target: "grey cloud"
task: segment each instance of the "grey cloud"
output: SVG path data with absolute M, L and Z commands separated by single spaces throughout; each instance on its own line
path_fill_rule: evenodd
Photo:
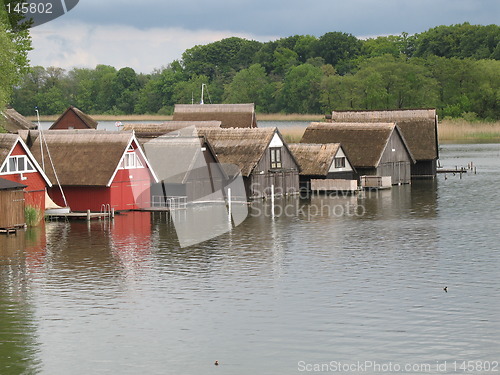
M 372 35 L 395 34 L 405 31 L 411 33 L 420 32 L 437 25 L 459 23 L 467 21 L 480 24 L 497 23 L 500 12 L 500 1 L 496 0 L 316 0 L 309 1 L 299 0 L 289 0 L 285 2 L 278 0 L 236 0 L 232 1 L 222 0 L 163 1 L 145 0 L 139 2 L 112 0 L 104 2 L 97 0 L 87 0 L 82 2 L 67 16 L 88 23 L 103 25 L 124 24 L 144 29 L 158 27 L 177 27 L 192 30 L 208 29 L 260 35 L 279 35 L 310 34 L 319 36 L 329 31 L 342 31 L 358 35 Z

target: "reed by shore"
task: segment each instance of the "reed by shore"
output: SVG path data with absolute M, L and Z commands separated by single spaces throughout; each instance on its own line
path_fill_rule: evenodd
M 453 143 L 457 142 L 474 143 L 500 143 L 500 121 L 494 122 L 469 122 L 459 119 L 454 120 L 444 120 L 438 124 L 438 138 L 441 143 Z

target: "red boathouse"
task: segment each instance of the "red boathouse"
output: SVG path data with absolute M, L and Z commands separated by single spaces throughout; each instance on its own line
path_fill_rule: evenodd
M 4 179 L 25 185 L 24 192 L 25 205 L 34 207 L 44 212 L 45 208 L 45 196 L 46 188 L 52 186 L 51 182 L 37 162 L 35 158 L 19 135 L 15 134 L 0 134 L 0 177 Z
M 37 137 L 31 149 L 36 159 L 41 163 L 43 158 L 47 175 L 54 186 L 49 189 L 49 195 L 55 203 L 61 206 L 69 206 L 74 212 L 90 210 L 98 213 L 103 207 L 117 211 L 132 210 L 151 207 L 150 190 L 151 184 L 157 182 L 156 176 L 144 154 L 133 132 L 114 131 L 78 130 L 56 130 L 43 132 L 43 147 L 40 146 L 41 136 Z
M 97 129 L 98 123 L 94 119 L 77 108 L 73 106 L 69 106 L 66 110 L 53 124 L 48 130 L 61 130 L 84 129 Z

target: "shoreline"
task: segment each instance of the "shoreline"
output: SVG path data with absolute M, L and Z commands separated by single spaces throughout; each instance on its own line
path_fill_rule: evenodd
M 440 143 L 500 143 L 500 121 L 492 122 L 468 122 L 462 119 L 446 119 L 439 122 L 438 127 L 438 138 Z M 319 122 L 324 121 L 325 116 L 321 114 L 287 114 L 276 113 L 272 114 L 257 114 L 258 121 L 275 121 L 292 122 L 299 121 L 308 122 Z M 161 122 L 168 121 L 172 121 L 173 115 L 90 115 L 97 121 L 156 121 Z M 292 143 L 299 142 L 306 127 L 296 125 L 280 129 L 287 142 Z M 59 116 L 53 115 L 51 116 L 41 116 L 39 121 L 55 121 Z M 26 116 L 30 121 L 37 122 L 36 116 Z

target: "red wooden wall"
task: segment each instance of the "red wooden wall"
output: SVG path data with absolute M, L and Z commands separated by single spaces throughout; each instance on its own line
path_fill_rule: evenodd
M 64 117 L 61 118 L 59 122 L 51 127 L 51 130 L 75 129 L 89 129 L 89 127 L 72 111 L 70 110 L 65 113 Z
M 17 173 L 0 176 L 5 179 L 23 184 L 28 186 L 24 189 L 25 193 L 25 202 L 26 206 L 34 206 L 44 212 L 45 208 L 45 196 L 46 182 L 39 172 L 24 172 L 23 174 L 24 180 L 21 179 L 21 175 Z M 20 144 L 17 144 L 12 152 L 9 156 L 13 156 L 26 155 L 26 153 Z
M 86 211 L 90 209 L 93 212 L 99 212 L 103 204 L 108 204 L 117 211 L 131 210 L 150 207 L 150 188 L 152 181 L 151 174 L 147 168 L 140 168 L 138 169 L 122 169 L 118 170 L 110 187 L 74 186 L 63 186 L 63 191 L 66 197 L 68 204 L 72 211 Z M 58 186 L 53 186 L 49 191 L 49 195 L 57 205 L 64 206 L 64 202 L 60 190 Z

